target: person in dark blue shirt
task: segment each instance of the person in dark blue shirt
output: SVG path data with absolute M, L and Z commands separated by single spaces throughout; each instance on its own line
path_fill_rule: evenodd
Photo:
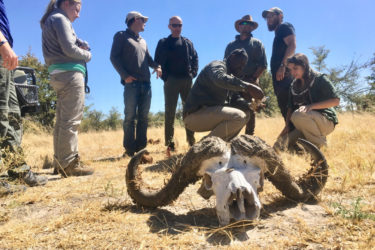
M 286 120 L 289 88 L 293 78 L 289 70 L 286 66 L 287 59 L 295 53 L 296 45 L 296 40 L 295 31 L 293 25 L 287 22 L 283 22 L 283 11 L 277 7 L 273 7 L 273 8 L 263 11 L 262 15 L 266 20 L 269 31 L 275 31 L 275 37 L 273 42 L 273 46 L 271 60 L 271 70 L 273 82 L 274 92 L 276 96 L 278 101 L 278 105 L 283 116 Z

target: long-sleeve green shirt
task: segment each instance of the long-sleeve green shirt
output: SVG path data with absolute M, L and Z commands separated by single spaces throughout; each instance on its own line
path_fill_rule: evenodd
M 184 107 L 184 113 L 191 113 L 196 111 L 201 107 L 206 106 L 210 106 L 223 105 L 227 104 L 228 96 L 230 91 L 245 91 L 249 83 L 246 82 L 232 75 L 228 74 L 226 63 L 225 61 L 213 61 L 203 68 L 203 69 L 198 76 L 190 92 Z

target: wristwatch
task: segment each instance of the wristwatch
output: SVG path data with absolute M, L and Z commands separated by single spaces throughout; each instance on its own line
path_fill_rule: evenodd
M 285 67 L 286 66 L 283 62 L 282 64 L 281 62 L 280 67 Z
M 8 42 L 7 40 L 4 40 L 0 41 L 0 47 L 4 44 Z

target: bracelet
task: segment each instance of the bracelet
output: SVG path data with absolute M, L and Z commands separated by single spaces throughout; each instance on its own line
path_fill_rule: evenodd
M 0 40 L 0 47 L 9 41 L 5 40 L 2 40 L 1 42 Z

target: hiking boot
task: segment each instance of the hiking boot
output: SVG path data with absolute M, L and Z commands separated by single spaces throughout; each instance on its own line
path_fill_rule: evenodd
M 26 190 L 26 186 L 22 185 L 16 185 L 10 184 L 6 181 L 0 180 L 0 197 L 7 196 L 5 195 L 13 194 L 17 192 L 22 192 Z
M 24 165 L 20 165 L 20 166 L 8 169 L 8 174 L 9 178 L 14 179 L 19 179 L 24 177 L 31 169 L 27 164 L 22 164 Z
M 48 182 L 48 178 L 45 176 L 40 176 L 36 174 L 31 171 L 28 171 L 22 178 L 25 183 L 31 187 L 35 186 L 39 186 L 44 185 Z
M 69 177 L 70 176 L 84 176 L 93 174 L 94 170 L 94 169 L 91 168 L 83 165 L 80 162 L 80 157 L 77 155 L 68 165 L 66 168 L 62 169 L 58 169 L 58 172 L 65 178 Z
M 140 164 L 145 164 L 154 162 L 153 161 L 153 157 L 148 153 L 144 153 L 142 156 L 141 161 L 140 159 Z
M 26 165 L 28 164 L 24 164 L 21 166 L 13 169 L 9 169 L 8 172 L 8 176 L 12 179 L 22 179 L 25 183 L 31 187 L 36 186 L 44 185 L 48 182 L 48 178 L 45 176 L 40 176 L 32 172 L 30 166 Z

